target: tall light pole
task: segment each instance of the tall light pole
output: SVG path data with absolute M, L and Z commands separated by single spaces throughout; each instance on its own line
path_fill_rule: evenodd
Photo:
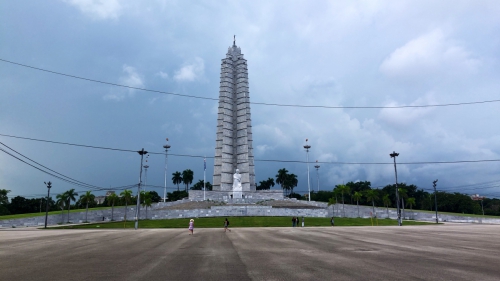
M 143 188 L 146 193 L 147 183 L 147 171 L 149 167 L 150 166 L 146 164 L 146 165 L 143 166 L 145 170 L 145 181 L 144 188 Z M 147 163 L 147 160 L 146 161 Z
M 312 200 L 311 199 L 310 192 L 310 179 L 309 166 L 308 155 L 309 149 L 312 147 L 307 143 L 308 141 L 308 139 L 306 139 L 306 144 L 303 146 L 306 150 L 307 169 L 307 173 L 308 189 L 308 201 Z
M 435 193 L 435 203 L 436 219 L 436 223 L 438 223 L 438 218 L 437 203 L 437 196 L 436 183 L 438 182 L 437 178 L 434 182 L 433 180 L 433 185 Z
M 394 159 L 395 178 L 396 182 L 396 193 L 397 209 L 397 213 L 398 225 L 401 226 L 402 226 L 401 214 L 399 200 L 399 193 L 397 183 L 398 182 L 397 177 L 396 158 L 396 157 L 400 155 L 394 151 L 390 155 L 390 157 Z
M 319 170 L 320 166 L 321 165 L 317 164 L 318 160 L 316 160 L 316 165 L 314 167 L 316 168 L 317 174 L 317 184 L 318 186 L 317 189 L 319 193 Z
M 144 148 L 143 147 L 141 151 L 137 151 L 141 156 L 140 170 L 140 174 L 138 187 L 137 192 L 137 201 L 135 223 L 135 228 L 137 231 L 138 227 L 138 223 L 140 212 L 139 213 L 140 203 L 140 191 L 142 179 L 143 158 L 144 155 L 148 153 L 148 152 L 144 150 Z
M 166 198 L 167 182 L 167 160 L 168 150 L 171 146 L 168 143 L 168 138 L 166 138 L 167 143 L 162 147 L 165 149 L 165 171 L 164 182 L 165 186 L 164 189 L 164 193 L 163 202 L 166 202 Z
M 45 224 L 45 228 L 44 226 L 45 230 L 47 228 L 48 212 L 48 205 L 50 193 L 51 183 L 50 180 L 47 184 L 47 182 L 44 182 L 44 185 L 45 183 L 48 190 L 48 193 L 46 203 L 46 209 Z
M 204 156 L 204 173 L 203 186 L 203 190 L 204 200 L 205 202 L 205 197 L 206 183 L 205 185 L 206 179 L 206 159 Z

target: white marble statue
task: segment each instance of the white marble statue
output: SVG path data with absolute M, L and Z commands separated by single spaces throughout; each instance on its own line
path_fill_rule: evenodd
M 241 178 L 241 174 L 239 173 L 239 169 L 236 169 L 236 171 L 234 175 L 233 176 L 233 198 L 242 198 L 242 191 Z

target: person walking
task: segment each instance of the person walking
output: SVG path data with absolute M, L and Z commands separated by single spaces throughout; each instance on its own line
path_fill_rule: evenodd
M 296 217 L 293 217 L 292 220 L 292 227 L 295 227 L 297 222 L 297 221 Z
M 190 233 L 188 234 L 193 235 L 194 235 L 194 219 L 190 219 L 189 226 L 188 228 Z
M 334 224 L 334 218 L 332 215 L 331 221 L 331 225 L 333 228 Z
M 225 232 L 228 230 L 229 230 L 230 233 L 232 231 L 229 229 L 228 228 L 229 224 L 229 222 L 227 218 L 226 218 L 224 222 L 224 228 Z

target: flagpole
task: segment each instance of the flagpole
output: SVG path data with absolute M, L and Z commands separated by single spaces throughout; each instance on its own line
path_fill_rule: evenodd
M 204 158 L 204 174 L 203 189 L 204 201 L 206 200 L 205 197 L 205 185 L 206 179 L 205 181 L 206 176 L 205 178 L 206 172 L 206 158 Z

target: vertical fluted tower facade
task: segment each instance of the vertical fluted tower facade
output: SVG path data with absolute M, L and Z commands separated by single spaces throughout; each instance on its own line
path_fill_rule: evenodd
M 256 191 L 254 161 L 252 142 L 252 130 L 249 97 L 249 88 L 247 62 L 244 58 L 240 48 L 233 43 L 233 46 L 229 48 L 227 53 L 226 58 L 222 59 L 220 85 L 215 155 L 214 165 L 213 190 L 220 191 L 232 191 L 233 175 L 236 169 L 239 169 L 241 176 L 242 191 Z

